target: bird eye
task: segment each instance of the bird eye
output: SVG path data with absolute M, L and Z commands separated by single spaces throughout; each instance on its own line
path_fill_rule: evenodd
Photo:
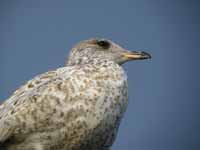
M 110 45 L 109 41 L 104 40 L 101 40 L 97 41 L 97 44 L 101 47 L 105 49 L 107 49 L 111 46 Z

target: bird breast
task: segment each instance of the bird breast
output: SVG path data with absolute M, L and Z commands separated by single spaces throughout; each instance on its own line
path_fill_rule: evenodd
M 117 64 L 111 63 L 109 64 L 99 65 L 89 66 L 82 67 L 80 72 L 76 72 L 73 79 L 70 79 L 73 86 L 74 94 L 68 94 L 74 96 L 69 99 L 77 99 L 77 103 L 74 102 L 74 107 L 76 104 L 78 109 L 84 108 L 87 120 L 92 128 L 103 122 L 107 124 L 111 125 L 115 124 L 117 120 L 120 120 L 127 106 L 127 79 L 126 74 L 121 66 Z

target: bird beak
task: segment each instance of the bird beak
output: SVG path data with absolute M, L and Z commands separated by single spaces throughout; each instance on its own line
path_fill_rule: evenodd
M 124 53 L 123 52 L 123 57 L 128 60 L 138 60 L 147 59 L 151 59 L 151 55 L 149 53 L 145 52 L 141 51 L 143 52 L 129 51 Z

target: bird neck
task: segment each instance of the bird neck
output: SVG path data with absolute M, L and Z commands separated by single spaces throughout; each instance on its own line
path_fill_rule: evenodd
M 122 66 L 115 62 L 109 59 L 102 58 L 100 59 L 96 58 L 98 59 L 91 59 L 87 61 L 76 63 L 70 63 L 70 62 L 69 60 L 67 64 L 65 65 L 68 66 L 77 66 L 81 68 L 87 68 L 89 67 L 90 69 L 99 69 L 100 73 L 101 71 L 100 76 L 109 75 L 107 76 L 112 76 L 112 75 L 117 77 L 121 77 L 127 79 L 126 74 Z
M 78 59 L 68 59 L 67 63 L 66 61 L 66 66 L 70 66 L 81 65 L 85 65 L 89 64 L 94 65 L 104 65 L 108 64 L 112 65 L 113 64 L 118 65 L 118 64 L 111 60 L 104 58 L 98 58 L 98 57 L 90 59 L 91 58 L 86 57 L 82 57 Z

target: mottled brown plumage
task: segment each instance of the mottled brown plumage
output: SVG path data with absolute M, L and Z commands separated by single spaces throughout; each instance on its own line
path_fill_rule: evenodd
M 150 55 L 144 52 L 131 52 L 126 50 L 109 40 L 105 40 L 91 39 L 92 40 L 83 41 L 76 45 L 71 51 L 65 67 L 39 75 L 29 81 L 23 86 L 13 93 L 13 95 L 0 106 L 0 149 L 11 150 L 108 150 L 114 142 L 121 119 L 127 107 L 127 81 L 126 74 L 120 65 L 129 60 L 150 58 Z

